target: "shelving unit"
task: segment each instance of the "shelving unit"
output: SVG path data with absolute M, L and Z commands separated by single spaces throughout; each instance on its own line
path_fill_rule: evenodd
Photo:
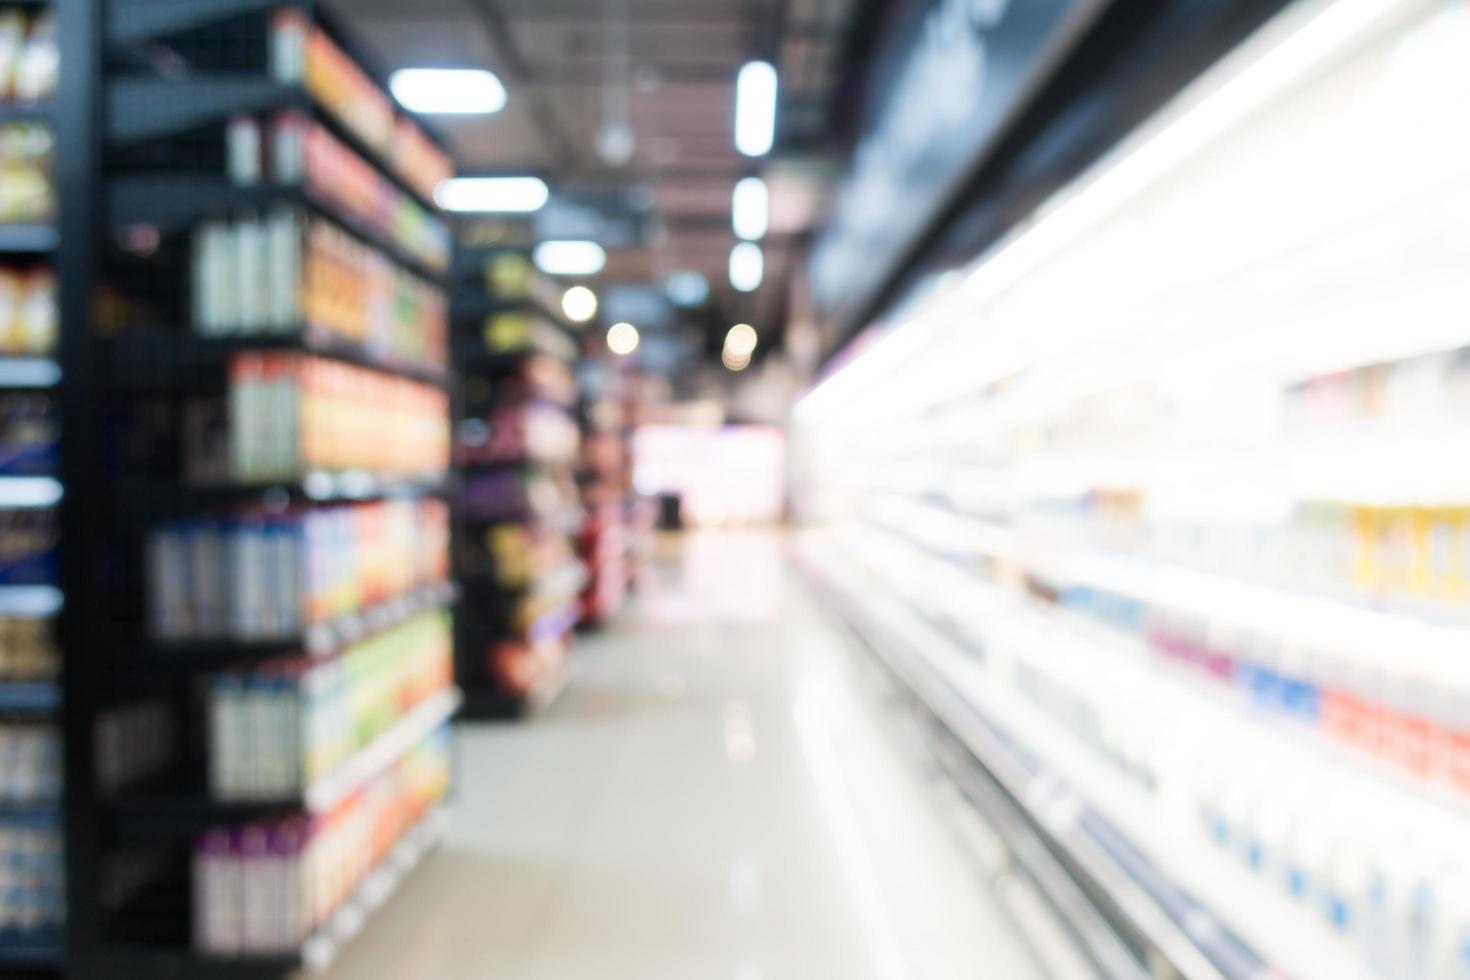
M 535 272 L 526 249 L 462 248 L 458 256 L 454 305 L 455 363 L 461 375 L 464 404 L 455 448 L 462 486 L 457 521 L 457 562 L 466 595 L 457 635 L 457 668 L 466 688 L 466 717 L 497 718 L 520 715 L 548 704 L 562 687 L 571 632 L 582 616 L 580 597 L 588 578 L 573 542 L 585 519 L 575 480 L 582 441 L 576 418 L 578 334 L 557 312 L 553 286 Z
M 1012 852 L 1069 923 L 1100 915 L 1107 934 L 1079 936 L 1105 970 L 1122 944 L 1128 959 L 1111 976 L 1168 963 L 1182 977 L 1449 977 L 1464 964 L 1470 909 L 1461 899 L 1470 790 L 1466 727 L 1470 495 L 1456 459 L 1467 411 L 1470 344 L 1458 271 L 1467 253 L 1457 236 L 1470 155 L 1462 142 L 1399 121 L 1446 111 L 1470 25 L 1451 4 L 1420 0 L 1370 9 L 1326 2 L 1294 4 L 996 244 L 904 310 L 903 324 L 875 337 L 796 406 L 793 441 L 807 508 L 822 523 L 800 545 L 814 578 L 947 733 L 962 783 L 1016 831 Z
M 80 212 L 87 205 L 66 195 L 77 152 L 84 148 L 78 113 L 86 110 L 89 72 L 76 39 L 55 31 L 63 71 L 59 87 L 30 93 L 38 97 L 0 102 L 0 125 L 7 131 L 7 180 L 15 194 L 0 230 L 0 273 L 9 320 L 0 325 L 0 517 L 6 557 L 0 568 L 0 725 L 5 729 L 6 763 L 0 800 L 0 824 L 7 837 L 0 861 L 8 885 L 0 903 L 0 970 L 49 971 L 61 964 L 64 938 L 64 835 L 66 811 L 63 756 L 68 746 L 65 715 L 66 585 L 63 551 L 70 546 L 62 530 L 71 501 L 65 500 L 61 434 L 66 427 L 61 378 L 69 379 L 69 341 L 85 320 L 67 293 L 82 293 L 89 282 L 71 247 Z M 31 31 L 42 19 L 76 17 L 79 4 L 66 0 L 0 4 L 0 10 L 26 19 L 24 48 L 45 36 Z M 39 186 L 31 188 L 24 173 L 33 166 Z M 36 195 L 40 185 L 47 189 L 44 201 Z
M 578 414 L 583 433 L 583 446 L 578 472 L 578 483 L 587 517 L 578 536 L 579 554 L 588 571 L 582 595 L 582 624 L 591 627 L 603 624 L 620 610 L 632 586 L 636 573 L 638 540 L 641 534 L 632 487 L 631 431 L 634 412 L 632 388 L 623 367 L 607 353 L 588 360 L 582 373 L 582 397 Z
M 103 74 L 90 80 L 91 106 L 76 118 L 89 147 L 75 176 L 87 221 L 76 297 L 105 296 L 95 310 L 76 300 L 82 329 L 60 362 L 69 393 L 74 362 L 86 381 L 70 401 L 63 504 L 82 536 L 65 561 L 67 750 L 68 975 L 276 977 L 329 962 L 441 833 L 449 773 L 447 730 L 463 699 L 452 677 L 450 611 L 459 597 L 449 564 L 448 512 L 451 381 L 447 360 L 450 233 L 431 196 L 449 161 L 423 126 L 399 113 L 330 13 L 313 1 L 113 0 L 81 7 L 69 26 Z M 341 837 L 370 826 L 385 851 L 325 917 L 268 939 L 234 942 L 210 869 L 251 860 L 250 839 L 288 837 L 310 848 L 296 829 L 306 817 L 351 851 L 370 847 Z M 392 424 L 369 440 L 323 408 L 367 402 Z M 329 166 L 371 174 L 375 196 L 345 200 L 336 196 Z M 55 385 L 44 360 L 0 367 L 0 384 Z M 351 296 L 324 293 L 317 268 L 328 261 L 358 284 Z M 259 126 L 255 174 L 242 172 L 241 127 Z M 284 125 L 328 151 L 300 158 L 278 137 Z M 238 249 L 233 262 L 207 258 L 206 240 Z M 391 323 L 358 297 L 381 290 Z M 161 56 L 190 68 L 183 78 L 156 68 Z M 270 241 L 245 225 L 278 217 Z M 268 369 L 277 388 L 245 387 Z M 379 110 L 344 114 L 347 100 Z M 230 901 L 278 902 L 254 892 Z M 391 696 L 367 700 L 368 682 Z

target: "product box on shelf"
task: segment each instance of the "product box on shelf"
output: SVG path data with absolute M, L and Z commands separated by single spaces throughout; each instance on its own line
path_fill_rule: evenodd
M 566 334 L 539 314 L 528 311 L 506 311 L 492 314 L 484 319 L 482 326 L 482 348 L 492 354 L 513 354 L 534 353 L 569 361 L 576 356 L 576 344 Z
M 193 247 L 193 319 L 195 331 L 206 336 L 253 335 L 285 335 L 306 330 L 354 342 L 371 354 L 427 369 L 443 369 L 447 356 L 447 307 L 442 291 L 403 268 L 325 219 L 310 216 L 297 207 L 282 205 L 263 216 L 250 214 L 233 221 L 208 221 L 195 232 Z
M 149 535 L 149 588 L 151 635 L 162 640 L 218 638 L 257 640 L 301 636 L 306 627 L 404 595 L 413 587 L 446 581 L 448 573 L 448 507 L 441 499 L 388 501 L 275 513 L 245 512 L 225 518 L 201 517 L 157 527 Z
M 0 802 L 20 803 L 53 802 L 59 800 L 61 789 L 61 734 L 53 722 L 0 722 Z
M 450 234 L 445 222 L 417 203 L 323 126 L 297 110 L 286 110 L 264 120 L 248 115 L 235 116 L 228 127 L 226 152 L 230 181 L 240 187 L 267 184 L 303 187 L 315 201 L 329 202 L 351 222 L 382 238 L 433 271 L 446 271 L 450 256 Z
M 217 675 L 210 691 L 209 775 L 212 792 L 219 799 L 288 799 L 329 775 L 434 694 L 447 690 L 453 680 L 448 615 L 428 612 L 352 645 L 339 656 L 319 663 L 292 657 L 260 668 Z
M 348 129 L 387 161 L 402 179 L 430 199 L 439 183 L 452 175 L 452 163 L 446 154 L 434 147 L 411 120 L 395 113 L 387 96 L 337 45 L 320 26 L 312 25 L 301 10 L 279 11 L 272 21 L 271 72 L 278 81 L 304 84 L 308 91 Z
M 245 826 L 209 831 L 196 841 L 193 858 L 194 894 L 194 947 L 214 955 L 258 954 L 299 949 L 312 934 L 322 931 L 369 874 L 384 864 L 395 849 L 412 839 L 447 793 L 451 765 L 448 728 L 439 728 L 374 781 L 327 814 L 312 817 L 292 816 Z
M 65 901 L 61 826 L 9 825 L 0 823 L 0 881 L 4 881 L 4 901 L 0 901 L 0 935 L 19 938 L 60 929 L 65 920 Z
M 59 529 L 55 512 L 50 509 L 20 509 L 16 510 L 0 510 L 0 585 L 54 585 L 58 580 L 58 566 Z
M 492 407 L 484 421 L 475 420 L 476 424 L 462 423 L 459 453 L 463 464 L 476 465 L 522 462 L 546 465 L 570 465 L 576 461 L 581 439 L 580 430 L 568 411 L 561 406 L 545 402 L 527 401 Z
M 54 272 L 46 266 L 16 267 L 0 267 L 0 355 L 42 356 L 54 352 L 57 336 L 56 278 Z
M 460 494 L 465 517 L 473 521 L 490 523 L 512 521 L 532 522 L 567 533 L 581 525 L 581 510 L 574 482 L 569 473 L 557 473 L 534 467 L 503 466 L 473 473 L 465 477 Z
M 55 191 L 52 181 L 52 160 L 55 149 L 55 138 L 49 126 L 32 123 L 8 123 L 0 126 L 0 224 L 23 224 L 49 221 L 55 213 Z
M 229 383 L 231 468 L 236 479 L 251 482 L 298 478 L 313 470 L 364 470 L 374 474 L 433 479 L 446 472 L 449 454 L 448 396 L 442 390 L 418 382 L 309 355 L 240 353 L 231 358 Z
M 26 104 L 35 103 L 48 98 L 55 92 L 59 63 L 55 32 L 55 15 L 47 8 L 18 7 L 12 4 L 0 4 L 0 104 L 12 102 Z
M 60 668 L 59 653 L 54 634 L 52 621 L 48 618 L 17 616 L 0 617 L 0 682 L 33 682 L 54 680 L 58 676 Z
M 57 471 L 60 428 L 52 399 L 46 395 L 14 394 L 0 396 L 0 476 L 33 476 L 52 475 Z

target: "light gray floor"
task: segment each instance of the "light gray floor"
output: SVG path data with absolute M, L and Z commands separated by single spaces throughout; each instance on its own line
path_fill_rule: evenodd
M 551 709 L 526 724 L 464 728 L 460 738 L 460 780 L 448 839 L 325 975 L 331 980 L 663 980 L 1030 980 L 1039 974 L 944 815 L 925 768 L 897 737 L 867 665 L 787 563 L 779 536 L 762 533 L 701 533 L 665 550 L 638 605 L 615 628 L 579 643 L 571 686 Z

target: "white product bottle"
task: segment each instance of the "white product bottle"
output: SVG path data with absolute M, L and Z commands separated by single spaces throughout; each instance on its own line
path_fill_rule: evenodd
M 268 227 L 266 290 L 268 301 L 268 324 L 273 331 L 283 333 L 299 328 L 303 317 L 301 294 L 302 260 L 302 230 L 299 212 L 290 207 L 282 207 L 269 216 Z
M 238 327 L 247 334 L 259 332 L 267 323 L 269 303 L 266 291 L 268 285 L 267 234 L 261 217 L 251 216 L 237 223 L 236 244 L 237 251 L 235 269 L 238 297 Z

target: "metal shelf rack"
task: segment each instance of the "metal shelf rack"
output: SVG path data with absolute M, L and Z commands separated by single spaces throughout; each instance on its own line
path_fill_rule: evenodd
M 199 404 L 224 406 L 231 358 L 242 352 L 300 353 L 453 392 L 449 369 L 341 337 L 307 321 L 273 332 L 203 336 L 194 329 L 189 292 L 189 234 L 203 221 L 285 205 L 328 221 L 399 269 L 447 292 L 450 272 L 374 221 L 304 183 L 235 187 L 224 170 L 225 127 L 237 114 L 296 108 L 448 233 L 430 195 L 300 85 L 274 81 L 265 67 L 270 18 L 283 8 L 296 8 L 360 67 L 369 65 L 330 12 L 311 0 L 56 0 L 62 13 L 63 89 L 49 109 L 70 145 L 57 174 L 62 210 L 57 228 L 0 231 L 0 249 L 56 249 L 62 277 L 63 346 L 59 359 L 0 359 L 0 388 L 57 388 L 64 405 L 62 582 L 55 598 L 62 620 L 68 916 L 62 961 L 67 976 L 272 978 L 329 961 L 427 851 L 444 827 L 437 809 L 409 831 L 334 915 L 296 950 L 282 954 L 223 956 L 199 952 L 191 941 L 189 854 L 198 833 L 263 818 L 326 812 L 448 726 L 463 700 L 456 686 L 435 688 L 327 775 L 278 798 L 241 801 L 217 797 L 205 779 L 206 679 L 221 672 L 297 657 L 327 660 L 361 640 L 458 603 L 453 581 L 418 585 L 384 601 L 275 639 L 168 642 L 154 638 L 147 624 L 144 544 L 150 525 L 167 518 L 248 508 L 281 513 L 336 503 L 449 496 L 449 474 L 398 475 L 357 470 L 303 472 L 297 478 L 256 483 L 186 476 L 180 420 Z M 119 709 L 158 708 L 165 713 L 178 749 L 148 771 L 113 780 L 98 736 Z M 158 59 L 189 68 L 181 77 Z M 380 74 L 362 68 L 386 95 Z M 430 144 L 444 142 L 419 124 Z
M 563 688 L 566 679 L 565 652 L 579 617 L 575 592 L 560 598 L 537 595 L 539 574 L 522 583 L 499 577 L 491 538 L 497 526 L 537 527 L 543 534 L 567 539 L 565 562 L 577 563 L 571 528 L 538 515 L 535 509 L 514 507 L 491 514 L 475 506 L 475 487 L 481 480 L 526 480 L 533 474 L 549 478 L 564 476 L 568 513 L 581 520 L 573 479 L 575 461 L 538 461 L 520 456 L 492 462 L 476 462 L 467 450 L 474 431 L 485 425 L 485 417 L 498 406 L 527 404 L 532 400 L 517 382 L 531 357 L 562 361 L 571 369 L 583 341 L 579 330 L 562 316 L 548 296 L 555 287 L 533 270 L 528 249 L 510 246 L 460 247 L 456 252 L 452 306 L 454 361 L 463 394 L 462 425 L 456 447 L 456 469 L 461 492 L 456 520 L 457 571 L 467 597 L 456 625 L 456 668 L 466 693 L 464 717 L 485 720 L 522 717 L 548 706 Z M 484 332 L 490 317 L 521 316 L 538 324 L 520 346 L 492 348 Z M 508 259 L 523 266 L 527 276 L 524 287 L 511 294 L 495 291 L 493 264 Z M 532 658 L 539 665 L 530 683 L 509 683 L 502 661 L 518 657 Z M 571 409 L 561 404 L 556 408 L 572 417 Z

